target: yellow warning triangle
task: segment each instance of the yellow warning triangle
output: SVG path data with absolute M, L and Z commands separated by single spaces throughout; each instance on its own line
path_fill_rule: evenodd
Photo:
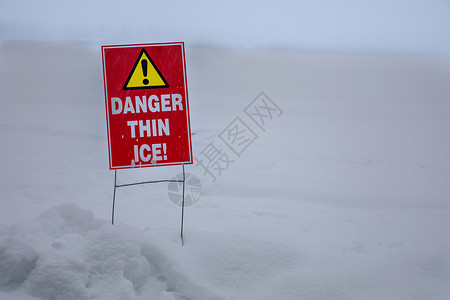
M 165 88 L 169 87 L 167 82 L 153 61 L 150 57 L 145 49 L 143 48 L 140 53 L 138 58 L 135 63 L 125 83 L 123 88 L 124 90 L 143 89 L 161 88 Z

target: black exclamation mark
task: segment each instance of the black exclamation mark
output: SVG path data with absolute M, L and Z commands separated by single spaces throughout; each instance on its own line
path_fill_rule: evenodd
M 142 62 L 141 63 L 144 77 L 147 77 L 147 71 L 148 61 L 144 59 L 140 61 Z M 143 84 L 146 85 L 150 84 L 149 83 L 149 80 L 146 78 L 143 79 Z

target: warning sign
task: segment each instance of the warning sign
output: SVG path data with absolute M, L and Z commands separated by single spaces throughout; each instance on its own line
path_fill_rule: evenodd
M 188 164 L 192 164 L 192 153 L 187 86 L 186 81 L 184 43 L 178 43 L 102 46 L 103 69 L 108 138 L 110 169 L 117 169 L 143 167 Z
M 123 88 L 124 90 L 135 89 L 141 89 L 164 88 L 169 87 L 167 82 L 153 61 L 144 48 L 143 48 L 133 68 L 130 73 L 128 78 Z

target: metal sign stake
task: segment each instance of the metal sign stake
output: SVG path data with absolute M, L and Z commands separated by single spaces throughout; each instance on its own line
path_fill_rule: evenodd
M 121 184 L 117 185 L 117 171 L 115 168 L 114 173 L 114 188 L 113 192 L 112 211 L 112 225 L 114 225 L 115 215 L 116 189 L 121 187 L 125 187 L 144 184 L 158 183 L 169 182 L 167 183 L 173 182 L 182 183 L 182 202 L 181 225 L 181 231 L 180 235 L 182 244 L 183 247 L 184 245 L 184 234 L 183 236 L 184 228 L 184 218 L 185 196 L 185 169 L 184 164 L 183 162 L 182 167 L 183 173 L 182 180 L 171 179 L 167 179 L 150 181 L 131 183 Z

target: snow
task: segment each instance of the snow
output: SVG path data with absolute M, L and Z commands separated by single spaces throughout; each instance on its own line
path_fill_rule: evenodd
M 166 184 L 145 185 L 117 189 L 116 224 L 110 225 L 114 172 L 108 170 L 106 131 L 100 48 L 81 44 L 50 44 L 3 41 L 0 45 L 0 171 L 0 299 L 446 299 L 450 299 L 450 188 L 449 133 L 450 127 L 450 62 L 449 57 L 390 54 L 307 53 L 283 51 L 245 51 L 199 48 L 186 48 L 194 156 L 198 158 L 211 141 L 234 160 L 214 181 L 196 164 L 185 167 L 186 171 L 200 179 L 203 191 L 200 200 L 185 210 L 185 245 L 181 246 L 179 232 L 181 210 L 169 198 Z M 238 116 L 259 136 L 238 156 L 234 155 L 218 136 Z M 268 122 L 262 131 L 243 111 L 262 90 L 284 112 Z M 175 177 L 181 172 L 180 166 L 118 171 L 118 183 Z
M 1 246 L 2 252 L 2 285 L 22 285 L 24 290 L 33 296 L 43 299 L 90 299 L 94 298 L 107 299 L 176 299 L 181 290 L 184 297 L 212 299 L 216 298 L 206 289 L 197 287 L 174 268 L 169 256 L 165 255 L 163 249 L 156 243 L 157 237 L 142 232 L 124 225 L 112 227 L 108 222 L 93 218 L 92 212 L 82 209 L 76 204 L 64 203 L 47 210 L 32 224 L 19 228 L 7 228 Z

